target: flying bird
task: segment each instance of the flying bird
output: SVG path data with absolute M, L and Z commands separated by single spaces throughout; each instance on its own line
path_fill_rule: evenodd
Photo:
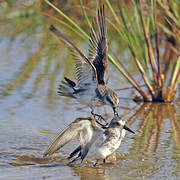
M 76 82 L 66 77 L 64 79 L 59 86 L 59 90 L 58 92 L 60 96 L 64 96 L 76 99 L 79 102 L 86 105 L 91 108 L 91 114 L 102 118 L 102 116 L 94 113 L 95 106 L 108 105 L 112 107 L 114 114 L 118 116 L 117 109 L 116 109 L 118 105 L 119 101 L 118 97 L 114 90 L 107 86 L 104 77 L 108 64 L 108 59 L 107 32 L 104 5 L 98 9 L 97 17 L 97 21 L 93 21 L 93 24 L 90 32 L 89 49 L 89 55 L 88 57 L 80 50 L 68 39 L 57 29 L 52 25 L 50 26 L 50 30 L 57 36 L 67 44 L 73 52 L 76 60 Z

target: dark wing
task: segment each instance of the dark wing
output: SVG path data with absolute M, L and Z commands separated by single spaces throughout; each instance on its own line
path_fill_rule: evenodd
M 64 77 L 64 79 L 73 89 L 76 85 L 76 82 L 66 77 Z
M 89 52 L 90 58 L 89 58 L 92 62 L 96 69 L 97 74 L 98 84 L 103 84 L 104 86 L 105 82 L 104 77 L 105 71 L 108 65 L 107 54 L 108 48 L 107 44 L 107 40 L 106 35 L 107 31 L 105 18 L 105 14 L 104 5 L 98 9 L 98 13 L 96 23 L 93 23 L 93 27 L 91 28 L 90 37 L 90 41 L 89 45 L 90 47 Z
M 88 83 L 87 82 L 91 84 L 97 85 L 97 79 L 96 70 L 94 66 L 90 60 L 86 57 L 82 51 L 81 51 L 69 40 L 58 30 L 52 25 L 51 24 L 50 29 L 51 31 L 68 45 L 71 49 L 76 60 L 77 60 L 76 65 L 77 83 L 78 86 L 82 88 L 83 88 L 84 84 Z
M 70 159 L 75 156 L 75 155 L 81 151 L 81 146 L 79 145 L 68 157 L 68 159 Z

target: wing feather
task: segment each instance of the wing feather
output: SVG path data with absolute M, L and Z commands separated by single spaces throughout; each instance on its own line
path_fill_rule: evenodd
M 47 156 L 51 155 L 61 148 L 62 147 L 73 139 L 77 136 L 77 131 L 72 131 L 72 127 L 70 127 L 72 126 L 68 127 L 58 134 L 56 138 L 53 141 L 48 147 L 46 151 L 45 151 L 43 155 L 44 157 Z
M 84 128 L 85 128 L 82 122 L 85 120 L 85 121 L 88 119 L 78 118 L 66 128 L 58 134 L 54 140 L 52 142 L 44 153 L 43 155 L 44 157 L 47 156 L 51 155 L 61 148 L 66 144 L 72 140 L 75 139 L 79 140 L 79 135 Z M 86 123 L 86 126 L 90 124 L 91 123 Z
M 89 53 L 89 58 L 92 62 L 96 69 L 97 75 L 98 84 L 105 84 L 104 77 L 105 71 L 108 65 L 107 54 L 108 49 L 107 42 L 107 36 L 106 38 L 107 30 L 105 18 L 105 14 L 104 5 L 98 9 L 98 11 L 97 20 L 93 22 L 90 34 L 90 38 L 89 45 L 90 46 Z
M 51 24 L 50 29 L 55 35 L 63 40 L 71 49 L 76 60 L 76 66 L 77 82 L 77 86 L 81 87 L 81 88 L 85 85 L 83 84 L 88 82 L 88 83 L 92 84 L 97 85 L 97 78 L 96 69 L 92 63 L 84 54 L 81 50 L 80 50 L 69 40 L 58 30 L 52 25 Z M 87 82 L 83 82 L 86 80 Z
M 92 72 L 92 68 L 82 59 L 82 57 L 77 54 L 77 53 L 73 51 L 72 54 L 76 62 L 75 64 L 76 70 L 75 74 L 76 74 L 77 83 L 76 88 L 86 89 L 88 85 L 90 86 L 94 86 L 94 84 L 97 88 L 97 80 L 95 75 L 97 75 Z

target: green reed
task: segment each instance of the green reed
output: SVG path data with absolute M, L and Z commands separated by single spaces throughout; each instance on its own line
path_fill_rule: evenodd
M 146 14 L 143 9 L 143 3 L 139 0 L 132 0 L 131 4 L 132 6 L 131 12 L 133 11 L 133 14 L 128 11 L 128 8 L 124 5 L 124 1 L 117 1 L 118 12 L 113 8 L 109 0 L 105 0 L 108 8 L 112 14 L 116 22 L 111 22 L 106 18 L 111 25 L 117 33 L 122 40 L 128 45 L 129 51 L 144 82 L 146 86 L 148 91 L 144 90 L 141 86 L 135 79 L 131 73 L 120 60 L 114 51 L 110 48 L 109 48 L 112 55 L 108 55 L 109 59 L 122 74 L 133 87 L 138 91 L 142 98 L 140 100 L 148 102 L 150 101 L 155 102 L 170 102 L 174 99 L 176 90 L 178 86 L 179 82 L 180 68 L 180 57 L 178 53 L 172 58 L 176 59 L 174 61 L 173 68 L 170 68 L 170 62 L 164 71 L 163 66 L 164 62 L 161 54 L 160 53 L 160 36 L 159 34 L 160 30 L 166 35 L 174 36 L 174 32 L 167 28 L 165 24 L 161 23 L 157 18 L 157 14 L 165 15 L 166 20 L 169 24 L 173 24 L 177 28 L 177 32 L 176 36 L 178 41 L 180 42 L 180 23 L 179 19 L 180 15 L 180 4 L 178 0 L 174 1 L 171 0 L 166 2 L 166 7 L 163 0 L 152 0 L 148 6 L 150 12 Z M 69 17 L 47 0 L 44 0 L 47 4 L 53 8 L 58 14 L 64 18 L 64 21 L 55 20 L 66 26 L 66 28 L 73 30 L 76 33 L 80 34 L 85 40 L 89 40 L 88 34 L 77 24 Z M 79 0 L 80 6 L 82 10 L 85 20 L 89 27 L 91 27 L 91 22 L 88 17 L 84 8 L 83 4 L 81 0 Z M 171 79 L 166 75 L 169 68 L 171 70 L 170 75 Z M 172 50 L 178 52 L 175 46 Z

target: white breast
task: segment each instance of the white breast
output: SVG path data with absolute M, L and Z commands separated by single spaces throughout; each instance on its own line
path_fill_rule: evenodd
M 124 128 L 121 132 L 123 134 L 120 134 L 120 130 L 117 128 L 114 129 L 117 135 L 116 137 L 112 138 L 111 137 L 109 141 L 106 141 L 106 140 L 108 137 L 104 135 L 104 139 L 101 144 L 97 145 L 97 146 L 96 150 L 95 155 L 97 158 L 97 159 L 101 158 L 99 159 L 104 159 L 110 155 L 118 149 L 124 136 L 125 136 L 125 132 Z

